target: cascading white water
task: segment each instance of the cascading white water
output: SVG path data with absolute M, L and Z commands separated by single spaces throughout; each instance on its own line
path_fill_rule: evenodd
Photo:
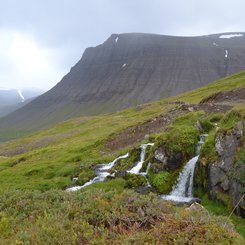
M 145 172 L 140 172 L 139 174 L 143 176 L 144 176 L 145 180 L 146 178 L 147 186 L 150 187 L 151 187 L 151 185 L 147 177 L 149 170 L 151 166 L 151 164 L 149 161 L 147 168 Z
M 130 170 L 127 172 L 134 174 L 140 174 L 140 171 L 142 167 L 144 160 L 145 162 L 145 158 L 146 150 L 147 146 L 152 146 L 155 144 L 153 143 L 150 143 L 146 144 L 142 144 L 141 147 L 140 161 L 136 163 L 136 165 Z
M 193 198 L 193 193 L 192 195 L 193 189 L 193 181 L 195 166 L 198 160 L 199 155 L 201 147 L 204 142 L 206 137 L 207 137 L 207 133 L 200 136 L 200 141 L 197 143 L 196 152 L 197 155 L 188 161 L 178 178 L 176 184 L 169 195 L 163 195 L 161 199 L 168 200 L 179 202 L 188 202 L 192 200 Z
M 120 156 L 111 162 L 110 163 L 101 165 L 102 166 L 98 168 L 100 169 L 98 170 L 103 171 L 112 169 L 118 160 L 126 158 L 130 155 L 128 153 L 122 156 Z
M 103 182 L 107 176 L 114 176 L 109 173 L 105 171 L 108 170 L 112 169 L 118 160 L 126 158 L 130 155 L 127 152 L 127 154 L 120 156 L 111 162 L 107 164 L 104 164 L 99 167 L 96 172 L 97 176 L 87 182 L 83 185 L 81 186 L 77 186 L 71 187 L 67 189 L 65 190 L 69 192 L 70 192 L 79 190 L 85 187 L 98 182 Z

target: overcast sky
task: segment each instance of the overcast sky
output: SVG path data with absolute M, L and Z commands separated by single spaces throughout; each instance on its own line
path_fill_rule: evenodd
M 15 88 L 28 87 L 35 87 L 49 89 L 59 81 L 81 57 L 85 47 L 95 46 L 103 42 L 113 33 L 138 32 L 185 36 L 202 35 L 224 32 L 240 32 L 245 31 L 245 0 L 239 0 L 126 0 L 0 0 L 0 87 L 11 87 Z

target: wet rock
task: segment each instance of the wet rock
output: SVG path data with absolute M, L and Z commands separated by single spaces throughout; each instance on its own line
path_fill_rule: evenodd
M 242 141 L 244 122 L 240 122 L 236 124 L 233 130 L 225 133 L 218 133 L 215 140 L 215 148 L 218 155 L 218 160 L 213 163 L 209 163 L 207 166 L 207 170 L 206 174 L 207 180 L 207 189 L 210 199 L 216 199 L 223 203 L 227 205 L 231 202 L 234 208 L 241 198 L 243 193 L 244 185 L 241 180 L 242 175 L 245 171 L 245 166 L 241 164 L 237 164 L 237 158 L 236 160 L 237 150 L 243 145 Z M 236 209 L 236 213 L 241 216 L 245 218 L 245 200 L 241 200 L 241 202 Z
M 163 148 L 159 148 L 155 151 L 154 155 L 155 159 L 161 162 L 162 162 L 165 166 L 167 162 L 167 158 L 164 152 Z
M 237 139 L 239 139 L 244 135 L 243 130 L 244 122 L 238 122 L 234 129 L 234 133 L 237 137 Z
M 126 178 L 127 174 L 127 172 L 123 170 L 120 170 L 115 173 L 115 177 L 124 178 Z
M 201 132 L 204 132 L 204 130 L 200 122 L 201 121 L 197 121 L 195 124 L 196 128 Z
M 115 179 L 115 176 L 113 175 L 108 175 L 106 178 L 106 180 L 111 180 Z
M 78 182 L 78 177 L 74 177 L 73 179 L 72 177 L 72 185 L 76 184 L 77 180 Z
M 225 174 L 224 177 L 222 180 L 221 185 L 220 183 L 221 188 L 225 191 L 228 191 L 229 189 L 229 180 L 227 176 Z
M 199 203 L 200 204 L 202 200 L 199 198 L 194 198 L 187 204 L 192 205 L 194 203 Z
M 244 218 L 245 218 L 245 198 L 243 193 L 243 189 L 244 187 L 241 183 L 234 179 L 231 181 L 230 188 L 230 192 L 233 193 L 234 193 L 231 197 L 233 205 L 233 206 L 237 206 L 235 210 L 235 213 L 240 216 Z
M 182 152 L 179 152 L 172 155 L 167 155 L 165 152 L 163 147 L 160 147 L 155 151 L 154 156 L 154 162 L 161 163 L 159 164 L 153 164 L 152 167 L 154 173 L 158 173 L 159 171 L 168 170 L 174 170 L 180 166 L 182 164 L 183 156 Z
M 178 168 L 182 163 L 183 156 L 182 152 L 179 152 L 173 155 L 168 158 L 166 168 L 169 170 L 174 170 Z

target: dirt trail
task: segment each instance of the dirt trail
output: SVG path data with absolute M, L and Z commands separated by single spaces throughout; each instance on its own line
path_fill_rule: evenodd
M 105 144 L 104 151 L 110 150 L 112 151 L 121 149 L 126 147 L 131 146 L 138 142 L 142 141 L 143 139 L 148 137 L 151 133 L 158 133 L 165 130 L 167 126 L 177 118 L 187 113 L 201 110 L 205 111 L 206 115 L 216 112 L 225 112 L 231 109 L 233 107 L 229 105 L 224 105 L 211 103 L 193 104 L 187 104 L 183 102 L 177 102 L 177 101 L 170 104 L 176 104 L 176 107 L 167 112 L 162 115 L 152 119 L 142 124 L 135 126 L 130 127 L 126 129 L 122 132 L 116 135 L 114 135 L 110 138 L 108 140 Z
M 203 99 L 201 103 L 223 103 L 227 104 L 234 103 L 245 103 L 245 88 L 238 88 L 240 89 L 236 89 L 228 91 L 224 91 L 216 93 L 204 99 Z

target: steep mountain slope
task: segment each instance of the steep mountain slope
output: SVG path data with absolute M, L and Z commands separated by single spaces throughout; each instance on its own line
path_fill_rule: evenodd
M 245 126 L 239 128 L 239 137 L 233 133 L 238 124 L 244 124 L 245 114 L 245 71 L 199 89 L 160 101 L 153 102 L 108 115 L 81 117 L 72 119 L 28 137 L 2 144 L 0 148 L 0 204 L 2 235 L 0 241 L 3 245 L 15 242 L 40 243 L 85 244 L 91 242 L 113 243 L 114 239 L 123 243 L 136 242 L 160 243 L 165 240 L 171 244 L 177 241 L 181 244 L 186 242 L 210 244 L 243 244 L 244 240 L 233 230 L 228 217 L 220 217 L 221 214 L 228 216 L 233 204 L 230 200 L 230 192 L 237 197 L 243 193 L 242 189 L 234 188 L 234 180 L 244 187 L 245 136 L 244 138 Z M 211 210 L 218 213 L 219 217 L 215 217 L 200 205 L 177 207 L 163 201 L 152 193 L 140 195 L 128 189 L 144 190 L 146 183 L 138 176 L 128 174 L 126 170 L 131 169 L 139 158 L 139 144 L 153 142 L 154 146 L 148 150 L 142 168 L 146 168 L 151 163 L 148 180 L 157 194 L 167 194 L 187 160 L 193 156 L 199 135 L 204 133 L 210 134 L 202 148 L 195 182 L 204 190 L 203 203 Z M 98 166 L 110 162 L 117 157 L 128 152 L 130 157 L 120 160 L 116 165 L 117 173 L 103 182 L 88 186 L 77 193 L 69 193 L 60 190 L 75 184 L 82 185 L 94 177 Z M 215 140 L 219 138 L 220 146 L 228 148 L 230 169 L 226 177 L 220 169 L 216 186 L 209 185 L 217 176 L 208 175 L 211 166 L 221 169 L 224 155 L 219 146 L 217 153 Z M 236 224 L 235 228 L 244 235 L 245 220 L 233 215 L 231 220 Z M 227 209 L 219 204 L 210 202 L 205 194 L 219 201 L 226 201 Z M 236 208 L 243 209 L 245 200 L 241 200 L 241 206 Z M 165 157 L 159 158 L 160 152 Z M 57 234 L 54 241 L 53 233 Z M 232 182 L 232 189 L 228 184 Z
M 92 115 L 111 112 L 174 95 L 200 87 L 215 80 L 245 69 L 245 38 L 242 34 L 236 35 L 220 34 L 196 37 L 177 37 L 147 34 L 136 34 L 114 34 L 102 44 L 96 47 L 86 49 L 82 58 L 61 81 L 52 89 L 31 103 L 0 121 L 0 128 L 2 132 L 8 129 L 31 130 L 44 127 L 75 116 L 84 115 Z
M 34 99 L 35 98 L 43 93 L 44 93 L 44 91 L 37 89 L 32 89 L 28 88 L 22 89 L 18 89 L 0 88 L 0 117 L 2 117 L 24 106 Z

